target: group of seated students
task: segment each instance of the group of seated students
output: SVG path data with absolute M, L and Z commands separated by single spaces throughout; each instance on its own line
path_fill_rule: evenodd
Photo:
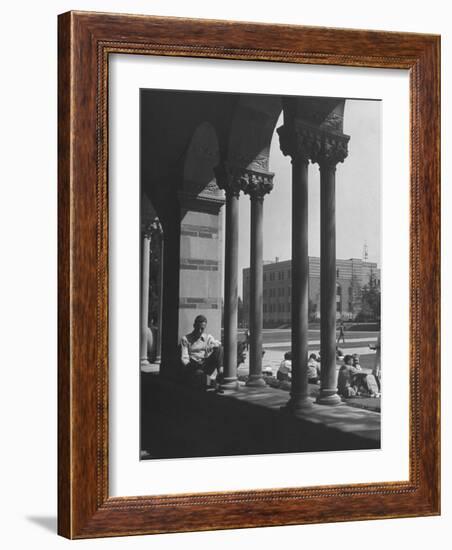
M 343 365 L 340 367 L 338 375 L 338 394 L 346 398 L 358 396 L 367 396 L 374 397 L 380 395 L 380 378 L 374 373 L 370 374 L 362 371 L 359 361 L 359 355 L 357 354 L 343 356 L 338 349 L 339 353 L 338 358 L 343 358 Z M 314 353 L 311 353 L 307 362 L 308 372 L 308 382 L 311 384 L 320 384 L 320 357 Z M 277 378 L 280 382 L 284 381 L 290 382 L 292 378 L 292 353 L 289 351 L 284 354 L 284 359 L 281 363 L 277 372 Z
M 345 355 L 344 362 L 339 371 L 338 378 L 338 394 L 346 398 L 358 396 L 363 396 L 376 397 L 380 395 L 380 378 L 374 374 L 363 372 L 359 363 L 359 354 L 353 355 Z
M 191 379 L 198 379 L 212 376 L 215 371 L 214 385 L 218 391 L 222 392 L 220 385 L 223 378 L 223 349 L 220 342 L 206 332 L 207 320 L 205 316 L 199 315 L 194 319 L 193 330 L 182 338 L 180 346 L 182 364 L 186 375 Z M 336 347 L 336 358 L 340 361 L 343 357 L 343 364 L 339 370 L 337 387 L 339 395 L 347 398 L 357 396 L 380 396 L 380 373 L 379 362 L 372 374 L 363 372 L 359 363 L 359 354 L 345 355 Z M 307 363 L 309 384 L 320 384 L 321 369 L 320 364 L 321 359 L 320 354 L 311 353 Z M 282 382 L 291 382 L 292 376 L 292 353 L 289 351 L 284 354 L 284 359 L 281 363 L 277 372 L 277 379 Z M 247 343 L 243 342 L 237 349 L 237 360 L 238 364 L 245 362 Z
M 311 353 L 309 357 L 307 365 L 308 367 L 308 382 L 312 384 L 316 384 L 320 383 L 320 363 L 319 358 L 315 353 Z M 284 354 L 284 359 L 281 363 L 278 369 L 277 374 L 277 379 L 280 381 L 291 381 L 292 375 L 292 354 L 290 350 Z

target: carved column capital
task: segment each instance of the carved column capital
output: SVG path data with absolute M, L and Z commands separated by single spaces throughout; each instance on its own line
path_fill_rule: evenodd
M 321 130 L 319 134 L 319 145 L 314 152 L 312 158 L 312 163 L 318 163 L 320 167 L 326 167 L 331 169 L 335 169 L 337 164 L 343 162 L 348 155 L 348 144 L 350 136 L 343 134 L 329 132 Z
M 348 143 L 350 136 L 322 128 L 313 124 L 298 120 L 291 124 L 282 126 L 277 129 L 280 139 L 280 148 L 284 155 L 292 157 L 292 162 L 296 159 L 300 159 L 305 162 L 311 162 L 331 167 L 335 167 L 338 162 L 343 162 L 348 154 Z
M 214 169 L 218 186 L 226 192 L 238 197 L 241 191 L 248 194 L 252 197 L 257 196 L 262 197 L 273 189 L 273 180 L 274 174 L 270 172 L 253 170 L 251 169 L 234 166 L 226 162 L 223 162 Z
M 295 160 L 299 160 L 308 163 L 311 158 L 317 142 L 317 136 L 315 132 L 315 128 L 307 124 L 301 123 L 297 121 L 297 122 L 290 125 L 284 125 L 278 128 L 277 131 L 280 141 L 280 148 L 285 156 L 291 156 L 292 162 Z
M 218 166 L 214 168 L 215 175 L 217 184 L 219 188 L 225 190 L 226 193 L 238 197 L 242 188 L 242 184 L 235 168 L 226 161 L 222 161 Z
M 152 220 L 152 221 L 148 223 L 143 225 L 142 229 L 144 237 L 151 240 L 155 237 L 162 237 L 163 233 L 163 229 L 158 216 Z
M 245 169 L 241 177 L 243 192 L 249 195 L 251 199 L 258 199 L 262 200 L 266 194 L 270 193 L 273 188 L 273 181 L 274 173 L 268 172 L 260 172 L 253 170 Z

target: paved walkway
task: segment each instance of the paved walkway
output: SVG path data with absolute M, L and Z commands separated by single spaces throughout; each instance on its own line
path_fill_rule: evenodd
M 370 343 L 377 342 L 377 337 L 369 337 L 367 338 L 347 338 L 345 344 L 343 343 L 339 346 L 341 349 L 348 344 L 355 343 L 359 343 L 363 342 Z M 280 342 L 264 343 L 264 348 L 273 348 L 291 346 L 291 341 L 284 341 Z M 320 340 L 309 340 L 309 346 L 320 345 Z M 368 345 L 365 349 L 369 350 Z
M 312 408 L 303 413 L 298 415 L 299 418 L 317 424 L 327 425 L 328 428 L 335 429 L 341 432 L 352 433 L 355 435 L 376 441 L 380 441 L 380 431 L 381 415 L 376 412 L 354 407 L 350 407 L 345 403 L 341 405 L 334 406 L 322 405 L 315 403 Z M 278 389 L 268 387 L 258 388 L 249 388 L 242 384 L 238 390 L 227 394 L 226 398 L 231 398 L 248 402 L 260 406 L 278 411 L 288 402 L 288 392 Z M 314 397 L 310 399 L 314 403 L 315 399 Z
M 298 415 L 287 412 L 286 405 L 289 399 L 289 392 L 268 386 L 250 389 L 242 381 L 235 390 L 219 394 L 212 390 L 204 391 L 156 374 L 143 373 L 141 387 L 142 416 L 141 435 L 143 458 L 177 458 L 184 457 L 250 455 L 274 453 L 360 450 L 380 448 L 380 414 L 367 410 L 353 408 L 343 404 L 332 407 L 315 403 L 311 408 Z

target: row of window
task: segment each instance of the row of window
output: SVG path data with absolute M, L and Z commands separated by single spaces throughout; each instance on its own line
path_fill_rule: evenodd
M 264 273 L 264 281 L 275 281 L 277 275 L 277 280 L 285 280 L 286 277 L 288 281 L 289 280 L 291 279 L 291 269 L 290 269 L 286 271 Z M 338 267 L 336 270 L 336 275 L 338 279 L 340 276 L 340 270 Z
M 288 288 L 280 287 L 281 288 L 276 288 L 264 289 L 263 292 L 263 297 L 281 297 L 286 295 L 290 297 L 291 295 L 291 289 L 289 286 Z
M 289 301 L 288 303 L 284 303 L 266 304 L 263 305 L 263 312 L 266 313 L 285 312 L 289 312 L 290 314 L 291 308 L 291 304 Z
M 280 281 L 285 279 L 290 280 L 291 278 L 291 269 L 290 269 L 286 271 L 273 272 L 265 273 L 263 274 L 263 278 L 264 282 L 269 281 L 273 281 L 278 280 Z

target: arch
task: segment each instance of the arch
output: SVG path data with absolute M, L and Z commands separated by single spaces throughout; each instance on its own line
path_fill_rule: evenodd
M 218 187 L 215 180 L 214 169 L 219 163 L 220 159 L 220 152 L 217 131 L 213 124 L 208 121 L 202 121 L 194 130 L 187 148 L 184 159 L 183 176 L 183 187 L 182 192 L 189 195 L 193 198 L 203 195 L 212 195 L 212 197 L 222 197 L 223 194 Z
M 241 94 L 237 103 L 230 127 L 227 153 L 229 161 L 236 166 L 253 170 L 268 170 L 270 146 L 277 122 L 282 110 L 281 96 L 265 95 Z

